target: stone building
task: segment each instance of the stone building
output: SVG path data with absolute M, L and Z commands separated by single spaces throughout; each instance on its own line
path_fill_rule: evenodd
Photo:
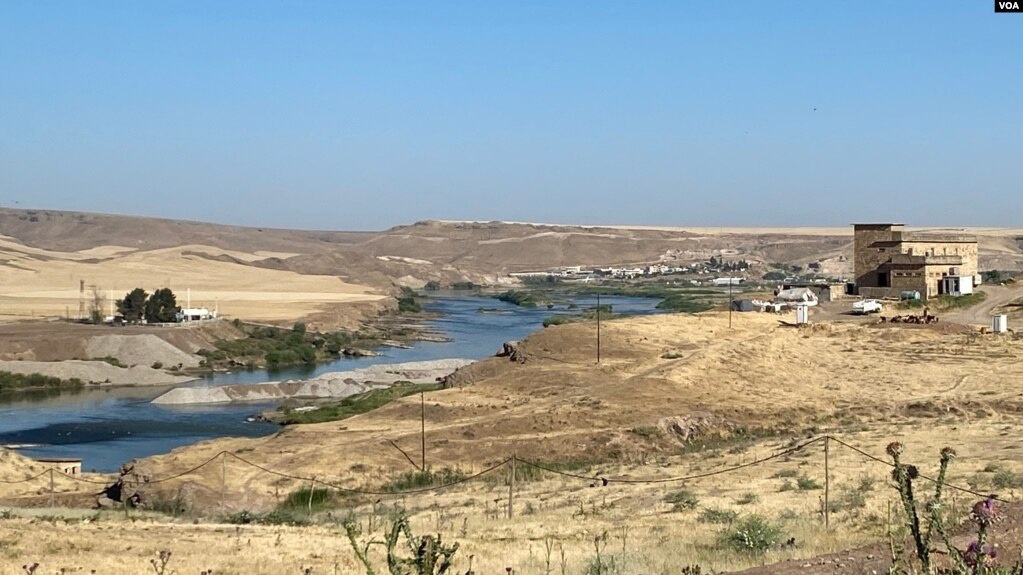
M 906 232 L 903 224 L 854 224 L 854 260 L 856 294 L 870 298 L 899 297 L 902 292 L 918 291 L 924 299 L 940 295 L 965 295 L 973 292 L 973 287 L 982 281 L 978 271 L 978 246 L 976 236 L 955 233 Z

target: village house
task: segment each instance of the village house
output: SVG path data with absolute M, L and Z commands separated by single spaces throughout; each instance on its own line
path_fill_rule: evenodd
M 973 287 L 980 284 L 981 278 L 978 272 L 978 245 L 976 236 L 958 233 L 906 232 L 903 224 L 884 223 L 880 224 L 854 224 L 854 250 L 855 288 L 858 295 L 869 298 L 899 297 L 904 292 L 917 292 L 925 298 L 941 295 L 965 295 L 973 292 Z

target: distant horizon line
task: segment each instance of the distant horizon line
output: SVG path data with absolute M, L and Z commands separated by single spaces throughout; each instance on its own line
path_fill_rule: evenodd
M 777 233 L 796 233 L 800 235 L 853 235 L 853 224 L 839 225 L 686 225 L 569 223 L 513 220 L 425 218 L 380 229 L 304 228 L 279 227 L 274 225 L 242 224 L 154 215 L 110 212 L 97 212 L 78 210 L 6 206 L 0 205 L 0 211 L 19 212 L 45 212 L 110 217 L 149 219 L 250 229 L 269 229 L 285 231 L 371 233 L 385 232 L 392 229 L 432 223 L 447 224 L 485 224 L 524 225 L 544 227 L 579 228 L 595 228 L 627 230 L 659 231 L 721 234 L 773 230 Z M 941 225 L 906 225 L 907 231 L 947 230 L 1016 233 L 1023 234 L 1023 227 L 1000 226 Z

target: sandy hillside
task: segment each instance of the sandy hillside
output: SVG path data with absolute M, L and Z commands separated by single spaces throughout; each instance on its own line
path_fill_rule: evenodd
M 295 254 L 263 252 L 250 253 L 196 245 L 148 250 L 136 250 L 116 246 L 96 247 L 77 252 L 54 251 L 26 246 L 10 238 L 0 238 L 0 266 L 4 270 L 0 282 L 0 317 L 14 318 L 63 316 L 67 313 L 78 316 L 81 280 L 85 280 L 87 307 L 96 299 L 102 314 L 110 314 L 111 297 L 117 300 L 133 287 L 142 287 L 151 293 L 160 286 L 174 289 L 181 305 L 186 305 L 188 289 L 193 307 L 218 308 L 223 315 L 259 321 L 292 321 L 315 313 L 330 305 L 380 301 L 385 296 L 368 287 L 345 282 L 337 277 L 303 274 L 251 265 L 271 258 L 284 259 Z
M 954 414 L 966 421 L 1002 413 L 1015 414 L 1023 405 L 1015 386 L 1023 340 L 972 333 L 969 327 L 946 325 L 940 327 L 828 324 L 798 330 L 767 314 L 738 314 L 730 331 L 724 314 L 654 316 L 607 322 L 603 325 L 602 363 L 594 365 L 594 324 L 573 324 L 544 330 L 526 340 L 524 365 L 496 357 L 462 370 L 457 378 L 466 385 L 427 396 L 427 443 L 433 464 L 477 467 L 511 455 L 549 460 L 619 460 L 637 452 L 670 452 L 682 445 L 755 430 L 759 433 L 796 433 L 815 426 L 855 425 L 874 421 L 899 422 Z M 404 457 L 389 441 L 415 452 L 419 443 L 418 401 L 407 399 L 343 422 L 291 427 L 272 437 L 208 442 L 144 461 L 143 467 L 159 477 L 192 466 L 225 449 L 243 450 L 252 461 L 264 466 L 349 481 L 367 481 L 367 477 L 386 477 L 408 466 Z M 276 479 L 251 469 L 232 476 L 233 485 L 249 485 L 245 505 L 258 505 L 262 494 L 272 490 Z M 630 431 L 636 428 L 660 429 L 655 442 Z
M 827 274 L 846 276 L 851 275 L 852 228 L 735 228 L 561 225 L 505 222 L 460 222 L 424 221 L 376 232 L 309 231 L 243 227 L 152 218 L 39 210 L 0 209 L 0 234 L 43 252 L 57 252 L 91 261 L 117 256 L 128 258 L 133 254 L 168 251 L 186 267 L 193 268 L 207 261 L 313 275 L 336 276 L 351 284 L 389 290 L 396 283 L 418 287 L 431 280 L 447 283 L 465 280 L 489 284 L 508 283 L 508 273 L 568 266 L 670 264 L 705 261 L 712 256 L 763 264 L 780 263 L 799 265 L 820 261 Z M 979 236 L 982 269 L 1023 269 L 1023 230 L 1009 228 L 967 228 Z M 293 288 L 315 298 L 324 291 L 321 287 Z M 909 228 L 915 230 L 942 231 L 946 228 Z M 218 297 L 212 288 L 201 298 Z
M 0 447 L 0 499 L 18 496 L 32 498 L 43 496 L 48 500 L 50 483 L 50 466 L 23 456 L 12 450 Z M 87 474 L 81 478 L 98 483 L 89 483 L 85 481 L 78 481 L 66 476 L 61 472 L 53 472 L 54 491 L 63 497 L 87 495 L 103 488 L 101 482 L 110 476 Z

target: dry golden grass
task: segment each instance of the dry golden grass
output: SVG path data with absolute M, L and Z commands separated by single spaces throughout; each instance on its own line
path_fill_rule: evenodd
M 824 324 L 806 328 L 793 328 L 766 314 L 735 314 L 733 330 L 722 313 L 634 318 L 603 323 L 602 364 L 592 363 L 594 324 L 573 324 L 547 329 L 523 342 L 524 365 L 497 358 L 472 365 L 460 377 L 465 386 L 427 395 L 428 462 L 435 469 L 449 466 L 471 474 L 514 454 L 529 460 L 581 462 L 578 473 L 587 477 L 664 479 L 705 474 L 761 459 L 813 435 L 828 433 L 883 459 L 885 445 L 894 438 L 906 443 L 908 460 L 933 473 L 940 447 L 950 445 L 960 451 L 949 478 L 955 484 L 1017 500 L 1023 481 L 1023 440 L 1017 362 L 1023 343 L 1011 337 L 960 332 L 948 327 Z M 171 549 L 179 574 L 213 568 L 218 573 L 288 573 L 312 565 L 315 573 L 350 572 L 357 567 L 336 520 L 350 513 L 368 530 L 371 517 L 377 534 L 392 504 L 407 507 L 417 532 L 437 532 L 462 544 L 456 571 L 464 571 L 472 554 L 477 572 L 498 572 L 508 565 L 523 573 L 547 573 L 545 537 L 555 538 L 551 573 L 561 573 L 560 547 L 565 549 L 565 573 L 580 574 L 594 555 L 594 537 L 607 533 L 606 553 L 627 564 L 622 573 L 677 573 L 688 563 L 722 571 L 842 550 L 882 538 L 893 496 L 886 467 L 834 442 L 830 451 L 831 530 L 821 529 L 824 474 L 821 442 L 798 452 L 725 474 L 668 483 L 610 483 L 547 475 L 517 485 L 513 520 L 504 518 L 508 492 L 502 473 L 436 493 L 406 496 L 360 497 L 343 500 L 320 527 L 292 528 L 116 522 L 113 517 L 84 525 L 0 521 L 1 572 L 31 558 L 57 558 L 57 564 L 136 574 L 159 549 Z M 267 438 L 213 440 L 140 462 L 136 468 L 157 478 L 179 473 L 226 449 L 261 466 L 288 474 L 372 489 L 412 467 L 388 440 L 417 455 L 419 442 L 418 398 L 410 398 L 342 422 L 293 427 Z M 145 487 L 152 500 L 181 496 L 198 514 L 213 518 L 242 510 L 265 511 L 309 482 L 273 476 L 229 457 L 173 482 Z M 755 557 L 721 550 L 717 540 L 724 527 L 700 520 L 708 508 L 761 515 L 779 524 L 796 545 Z M 663 497 L 682 488 L 699 498 L 695 510 L 673 512 Z M 954 518 L 963 518 L 976 496 L 953 492 L 949 501 Z M 38 489 L 22 494 L 40 500 Z
M 4 280 L 0 286 L 0 318 L 13 319 L 29 317 L 63 317 L 67 311 L 76 316 L 79 306 L 79 280 L 84 280 L 87 287 L 86 299 L 91 301 L 93 284 L 102 299 L 102 313 L 109 313 L 111 290 L 116 300 L 135 287 L 142 287 L 150 292 L 160 287 L 169 287 L 175 291 L 182 306 L 186 303 L 186 290 L 191 289 L 192 306 L 218 307 L 222 314 L 251 320 L 274 321 L 291 321 L 314 314 L 333 304 L 379 301 L 385 297 L 368 287 L 348 283 L 328 275 L 311 275 L 250 265 L 271 258 L 286 259 L 297 254 L 260 251 L 250 253 L 198 245 L 190 245 L 142 251 L 120 246 L 101 246 L 77 252 L 61 252 L 29 247 L 9 238 L 0 237 L 0 254 Z
M 608 534 L 602 554 L 624 566 L 621 573 L 677 573 L 686 565 L 699 564 L 706 570 L 723 571 L 834 552 L 879 540 L 885 534 L 889 504 L 898 503 L 888 479 L 888 468 L 833 442 L 830 449 L 831 501 L 838 507 L 831 513 L 831 529 L 823 530 L 821 508 L 823 489 L 782 489 L 785 482 L 796 484 L 801 476 L 824 485 L 824 454 L 820 442 L 794 454 L 728 474 L 676 483 L 638 485 L 612 482 L 606 487 L 590 487 L 590 482 L 550 475 L 517 484 L 514 519 L 506 519 L 507 487 L 501 474 L 437 493 L 416 496 L 350 499 L 315 517 L 322 524 L 312 527 L 240 526 L 200 523 L 146 515 L 128 522 L 120 512 L 50 511 L 18 512 L 36 518 L 0 520 L 0 572 L 15 572 L 23 562 L 39 561 L 49 573 L 60 567 L 94 569 L 101 573 L 143 573 L 160 549 L 173 551 L 172 568 L 184 575 L 211 568 L 217 573 L 300 573 L 300 568 L 312 566 L 315 573 L 360 572 L 339 523 L 350 513 L 367 534 L 373 531 L 378 541 L 395 505 L 406 507 L 417 534 L 436 533 L 461 545 L 455 572 L 466 571 L 470 554 L 477 572 L 500 572 L 508 565 L 520 573 L 547 573 L 545 539 L 552 538 L 551 573 L 562 573 L 561 548 L 565 555 L 565 573 L 581 574 L 594 556 L 594 537 Z M 843 441 L 881 457 L 886 443 L 896 438 L 906 444 L 908 458 L 926 473 L 935 471 L 938 450 L 948 443 L 960 452 L 949 473 L 951 482 L 988 492 L 997 471 L 1023 472 L 1021 422 L 998 416 L 989 421 L 961 424 L 948 417 L 929 426 L 876 424 L 838 435 Z M 676 456 L 649 456 L 645 462 L 599 465 L 580 473 L 593 476 L 666 478 L 724 469 L 778 452 L 791 444 L 786 440 L 772 439 Z M 796 546 L 773 549 L 760 557 L 722 550 L 717 537 L 727 526 L 706 523 L 700 515 L 709 509 L 729 510 L 741 515 L 758 514 L 782 526 L 783 538 L 795 537 Z M 699 498 L 695 510 L 672 511 L 664 495 L 679 489 L 687 489 Z M 949 498 L 952 518 L 963 519 L 976 497 L 951 491 Z M 38 517 L 58 513 L 72 517 L 68 522 L 42 520 Z M 385 571 L 382 552 L 377 547 L 373 555 L 378 572 Z M 998 491 L 1002 497 L 1018 500 L 1019 488 Z M 215 506 L 206 512 L 212 518 L 223 512 Z M 746 493 L 755 493 L 756 501 L 743 503 Z M 863 506 L 851 495 L 859 490 Z
M 738 314 L 730 331 L 723 313 L 697 316 L 669 315 L 604 322 L 602 364 L 593 364 L 594 324 L 574 324 L 547 329 L 524 342 L 525 365 L 494 357 L 464 369 L 461 378 L 472 380 L 470 385 L 428 394 L 426 407 L 428 459 L 436 468 L 445 465 L 479 469 L 516 453 L 523 458 L 550 460 L 630 460 L 635 454 L 676 452 L 687 439 L 697 444 L 743 433 L 798 433 L 813 427 L 839 429 L 873 422 L 904 423 L 950 416 L 966 421 L 1018 414 L 1023 406 L 1015 387 L 1019 372 L 1017 362 L 1023 343 L 1010 337 L 956 333 L 921 327 L 830 324 L 801 329 L 785 326 L 768 314 Z M 407 468 L 405 457 L 388 443 L 392 441 L 413 454 L 420 450 L 418 398 L 405 398 L 368 414 L 340 422 L 290 427 L 271 437 L 205 442 L 144 461 L 140 467 L 156 477 L 192 467 L 223 450 L 235 451 L 263 466 L 336 481 L 366 483 Z M 268 495 L 278 486 L 274 479 L 242 465 L 229 476 L 229 492 L 247 487 L 242 506 L 271 505 Z M 652 438 L 630 431 L 643 426 L 662 430 Z M 219 480 L 219 470 L 209 470 L 207 481 Z M 194 496 L 201 501 L 209 496 L 199 489 Z

